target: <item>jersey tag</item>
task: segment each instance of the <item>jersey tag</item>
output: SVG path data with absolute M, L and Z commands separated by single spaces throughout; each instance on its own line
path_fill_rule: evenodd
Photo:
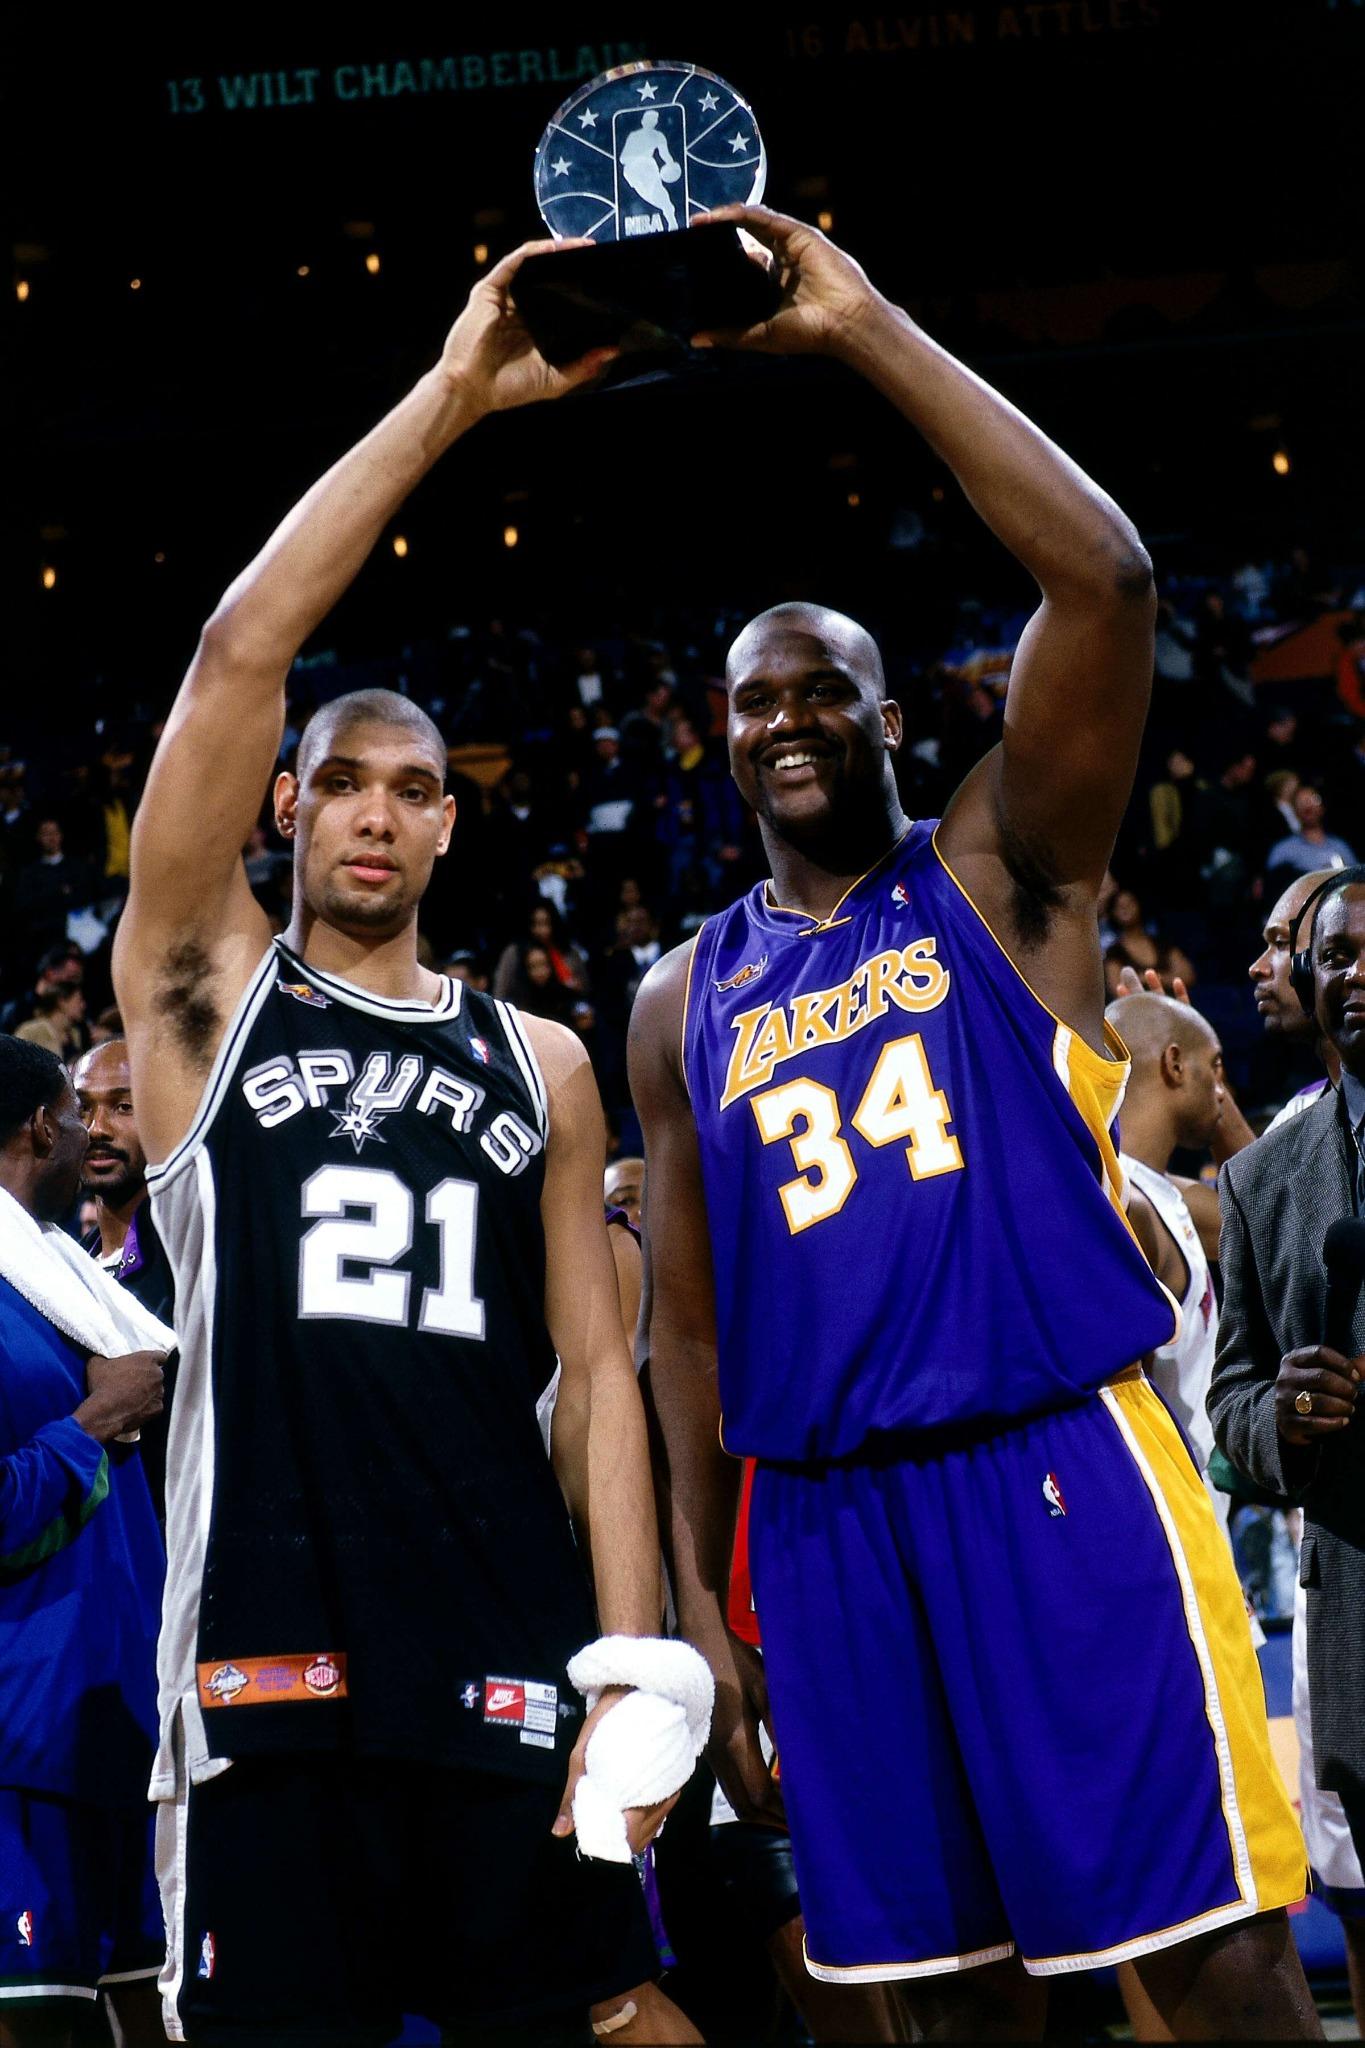
M 487 1676 L 483 1690 L 483 1716 L 485 1724 L 517 1728 L 521 1743 L 553 1750 L 558 1717 L 558 1690 L 556 1685 L 524 1679 L 518 1680 Z

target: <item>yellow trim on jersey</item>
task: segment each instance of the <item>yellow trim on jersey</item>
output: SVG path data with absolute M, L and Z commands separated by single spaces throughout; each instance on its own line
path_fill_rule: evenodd
M 930 841 L 937 860 L 1031 998 L 1054 1025 L 1052 1064 L 1097 1149 L 1104 1192 L 1141 1252 L 1141 1247 L 1124 1206 L 1124 1178 L 1109 1128 L 1121 1108 L 1131 1069 L 1131 1055 L 1122 1037 L 1106 1017 L 1101 1024 L 1107 1056 L 1098 1052 L 1038 995 L 940 849 L 936 830 Z M 1173 1330 L 1166 1343 L 1177 1343 L 1183 1326 L 1180 1306 L 1168 1288 L 1153 1276 L 1172 1308 Z
M 700 941 L 707 921 L 705 920 L 694 936 L 689 956 L 685 983 L 679 1047 L 680 1068 L 686 1092 L 691 1100 L 691 1088 L 687 1068 L 686 1046 L 693 973 Z
M 886 852 L 866 870 L 851 882 L 826 917 L 815 917 L 813 913 L 780 905 L 770 899 L 771 878 L 764 885 L 763 899 L 765 908 L 773 913 L 809 919 L 809 932 L 797 936 L 810 936 L 830 929 L 837 919 L 841 924 L 852 920 L 839 918 L 839 913 L 851 894 L 899 850 L 913 829 L 913 821 L 908 821 L 904 831 Z
M 1218 1764 L 1222 1804 L 1241 1901 L 1247 1912 L 1264 1912 L 1294 1903 L 1305 1895 L 1307 1877 L 1303 1837 L 1271 1752 L 1263 1686 L 1231 1557 L 1202 1481 L 1171 1415 L 1145 1377 L 1124 1378 L 1099 1390 L 1148 1488 L 1167 1539 L 1185 1607 L 1186 1622 L 1203 1678 L 1205 1706 Z M 1053 1969 L 1066 1968 L 1070 1958 L 1035 1959 Z M 1161 1931 L 1170 1940 L 1182 1938 L 1180 1929 Z

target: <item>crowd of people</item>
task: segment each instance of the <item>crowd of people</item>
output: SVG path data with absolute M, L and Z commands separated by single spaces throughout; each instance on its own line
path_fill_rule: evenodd
M 1134 2030 L 1152 2038 L 1321 2038 L 1290 1924 L 1314 1862 L 1347 1922 L 1356 2001 L 1365 2005 L 1360 1492 L 1351 1427 L 1365 1358 L 1365 887 L 1349 833 L 1363 745 L 1357 591 L 1302 558 L 1155 601 L 1152 561 L 1124 511 L 800 221 L 737 207 L 784 282 L 761 347 L 837 357 L 926 438 L 1040 594 L 1029 621 L 974 611 L 968 640 L 916 665 L 840 611 L 789 601 L 689 640 L 600 642 L 561 662 L 536 639 L 491 627 L 460 690 L 439 675 L 401 692 L 295 665 L 412 488 L 480 420 L 588 382 L 597 358 L 552 370 L 513 311 L 514 254 L 477 285 L 435 365 L 286 517 L 212 613 L 165 726 L 109 735 L 92 767 L 3 762 L 13 956 L 0 1038 L 0 1690 L 0 2030 L 19 2042 L 75 2043 L 71 2006 L 106 1999 L 118 2039 L 385 2043 L 411 2015 L 449 2037 L 693 2042 L 733 2023 L 658 1986 L 686 1939 L 648 1860 L 704 1749 L 718 1781 L 709 1881 L 820 2039 L 1044 2037 L 1051 1981 L 1116 1966 Z M 1301 1512 L 1303 1825 L 1275 1760 L 1223 1497 L 1235 1492 Z M 1255 1097 L 1247 1017 L 1280 1055 L 1275 1088 Z
M 725 763 L 722 668 L 737 616 L 617 624 L 577 649 L 502 621 L 453 629 L 445 647 L 409 649 L 403 685 L 450 739 L 457 819 L 450 861 L 438 872 L 422 915 L 423 956 L 530 1011 L 571 1025 L 587 1046 L 615 1135 L 632 1151 L 638 1140 L 625 1072 L 625 1029 L 639 981 L 658 956 L 751 886 L 763 867 L 754 821 L 738 798 Z M 1297 548 L 1281 562 L 1230 564 L 1219 578 L 1177 574 L 1163 585 L 1153 703 L 1137 788 L 1124 820 L 1100 914 L 1110 995 L 1125 965 L 1198 987 L 1219 1020 L 1231 1073 L 1254 1106 L 1273 1107 L 1298 1073 L 1260 1041 L 1242 977 L 1248 944 L 1287 879 L 1365 854 L 1365 570 L 1338 561 L 1316 566 Z M 127 887 L 130 827 L 161 722 L 75 737 L 56 727 L 24 757 L 0 741 L 0 896 L 7 938 L 0 964 L 0 1023 L 71 1057 L 109 1032 L 109 946 Z M 897 774 L 911 814 L 936 815 L 969 768 L 999 740 L 1012 651 L 1024 617 L 968 600 L 949 645 L 887 650 L 908 726 Z M 280 765 L 291 765 L 303 722 L 329 696 L 394 677 L 394 662 L 299 666 L 292 680 Z M 244 850 L 251 887 L 278 930 L 290 917 L 291 865 L 265 810 Z M 1255 683 L 1257 655 L 1302 640 L 1302 675 Z

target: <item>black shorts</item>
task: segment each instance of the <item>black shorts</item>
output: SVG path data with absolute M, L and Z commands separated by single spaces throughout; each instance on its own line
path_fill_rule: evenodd
M 347 1757 L 246 1759 L 159 1811 L 158 1861 L 172 1955 L 163 1984 L 168 2037 L 192 2042 L 379 2043 L 394 2039 L 404 2014 L 421 2015 L 454 2032 L 590 2039 L 587 2007 L 657 1975 L 658 1966 L 635 1868 L 578 1858 L 574 1843 L 550 1836 L 558 1804 L 557 1790 L 509 1778 Z

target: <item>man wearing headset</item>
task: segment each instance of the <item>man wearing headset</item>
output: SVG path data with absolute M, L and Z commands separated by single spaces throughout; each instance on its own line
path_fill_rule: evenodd
M 1330 1330 L 1323 1239 L 1333 1222 L 1365 1216 L 1365 866 L 1332 875 L 1302 919 L 1289 977 L 1302 1006 L 1340 1061 L 1341 1082 L 1291 1121 L 1230 1159 L 1221 1176 L 1224 1307 L 1209 1403 L 1217 1440 L 1233 1463 L 1262 1486 L 1302 1504 L 1305 1515 L 1300 1574 L 1307 1605 L 1307 1663 L 1317 1784 L 1339 1794 L 1358 1851 L 1365 1849 L 1365 1601 L 1365 1438 L 1354 1417 L 1365 1363 L 1365 1292 L 1355 1271 Z

